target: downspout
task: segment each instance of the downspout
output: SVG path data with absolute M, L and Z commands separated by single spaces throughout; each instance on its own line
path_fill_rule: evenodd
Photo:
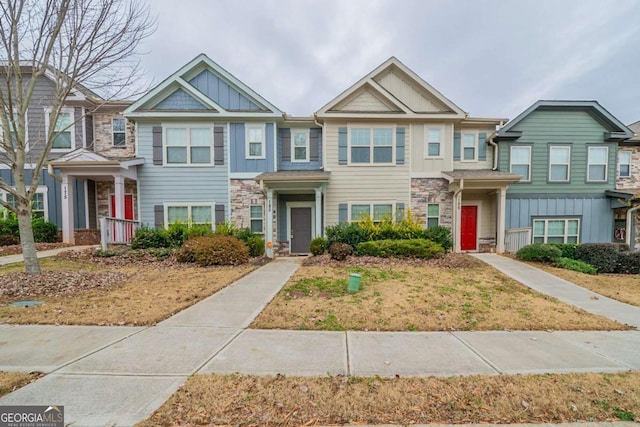
M 498 146 L 494 139 L 497 136 L 497 132 L 493 132 L 490 136 L 488 140 L 489 144 L 493 147 L 493 164 L 492 171 L 496 171 L 498 168 Z
M 51 164 L 48 164 L 47 168 L 48 174 L 54 178 L 57 181 L 61 183 L 62 181 L 62 180 L 59 176 L 55 175 L 53 167 Z
M 631 251 L 635 251 L 635 243 L 633 248 L 631 246 L 631 234 L 635 234 L 635 230 L 632 230 L 633 221 L 632 221 L 634 213 L 640 209 L 640 205 L 628 209 L 626 216 L 626 230 L 627 230 L 625 238 L 626 243 L 629 247 Z
M 460 223 L 461 223 L 460 216 L 461 218 L 461 199 L 460 202 L 460 206 L 458 203 L 458 197 L 464 189 L 464 179 L 461 177 L 460 182 L 458 189 L 454 193 L 453 198 L 455 210 L 455 217 L 454 244 L 455 252 L 459 252 L 461 247 L 460 241 L 461 229 Z

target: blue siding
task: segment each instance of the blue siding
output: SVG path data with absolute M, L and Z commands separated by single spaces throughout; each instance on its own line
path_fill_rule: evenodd
M 322 166 L 322 132 L 321 128 L 312 128 L 310 132 L 317 132 L 318 136 L 318 161 L 302 162 L 293 162 L 289 160 L 283 160 L 283 149 L 282 132 L 288 129 L 279 128 L 278 131 L 277 151 L 278 155 L 278 170 L 319 170 Z M 313 149 L 310 145 L 309 150 Z
M 226 82 L 206 69 L 188 82 L 226 110 L 257 111 L 263 111 L 265 110 L 252 101 Z
M 609 198 L 594 195 L 593 197 L 543 197 L 537 197 L 517 198 L 511 197 L 507 193 L 506 208 L 506 229 L 532 227 L 533 218 L 549 216 L 572 217 L 580 217 L 581 221 L 580 243 L 611 242 L 613 238 L 613 213 Z
M 156 110 L 205 110 L 207 107 L 187 93 L 183 89 L 178 89 L 155 106 L 152 108 Z
M 254 172 L 258 173 L 265 172 L 274 172 L 275 143 L 274 142 L 274 123 L 267 123 L 265 128 L 266 138 L 266 154 L 265 159 L 247 159 L 245 153 L 245 123 L 230 123 L 230 167 L 232 173 L 247 173 Z
M 277 242 L 285 242 L 289 240 L 287 234 L 287 214 L 286 203 L 296 201 L 315 201 L 315 194 L 280 194 L 278 197 L 277 229 Z

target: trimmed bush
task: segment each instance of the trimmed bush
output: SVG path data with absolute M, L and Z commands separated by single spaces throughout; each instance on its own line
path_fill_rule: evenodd
M 345 243 L 335 242 L 330 245 L 329 250 L 332 259 L 339 261 L 346 260 L 347 256 L 351 255 L 353 251 L 353 247 Z
M 640 274 L 640 252 L 620 252 L 618 256 L 616 272 L 622 274 Z
M 356 254 L 361 256 L 366 255 L 385 258 L 389 257 L 404 258 L 412 258 L 429 259 L 436 255 L 446 253 L 442 246 L 432 241 L 424 239 L 412 239 L 410 240 L 383 240 L 360 243 L 356 249 Z
M 343 243 L 353 247 L 362 242 L 369 240 L 369 239 L 364 230 L 356 223 L 341 223 L 336 225 L 330 226 L 325 229 L 325 233 L 328 241 L 329 247 L 335 242 Z
M 322 237 L 315 237 L 310 243 L 310 252 L 315 256 L 321 255 L 325 253 L 327 250 L 328 246 L 328 242 L 326 238 Z
M 576 247 L 575 252 L 575 259 L 583 261 L 596 267 L 599 273 L 612 273 L 616 272 L 620 252 L 624 251 L 628 251 L 628 245 L 615 243 L 585 243 Z
M 548 263 L 556 261 L 562 254 L 561 250 L 553 245 L 536 243 L 536 244 L 527 245 L 517 251 L 516 256 L 519 259 L 527 261 L 535 261 Z
M 210 238 L 207 236 L 202 236 L 189 239 L 176 251 L 176 261 L 183 263 L 196 263 L 195 252 L 195 248 L 200 245 L 200 240 Z
M 417 238 L 427 239 L 439 244 L 446 251 L 450 250 L 453 247 L 451 231 L 449 228 L 442 226 L 435 226 L 437 227 L 432 227 L 422 230 Z
M 39 218 L 32 221 L 33 236 L 36 243 L 53 243 L 58 241 L 58 235 L 57 233 L 58 229 L 56 224 L 51 222 L 46 221 L 42 218 Z
M 19 239 L 19 226 L 18 221 L 14 213 L 9 212 L 8 217 L 4 219 L 0 219 L 0 235 L 7 236 L 12 236 Z
M 264 241 L 262 237 L 258 235 L 253 235 L 244 242 L 247 247 L 249 251 L 249 257 L 259 257 L 265 254 L 265 245 Z
M 219 235 L 198 237 L 189 240 L 180 248 L 176 254 L 176 259 L 180 262 L 195 262 L 202 266 L 221 265 L 239 265 L 247 262 L 249 258 L 249 251 L 246 245 L 241 241 L 233 236 Z
M 593 275 L 597 273 L 597 268 L 583 261 L 573 259 L 565 257 L 561 257 L 554 261 L 555 266 L 562 268 L 579 272 Z
M 185 241 L 195 237 L 212 236 L 214 233 L 210 225 L 208 224 L 194 224 L 187 228 Z
M 170 246 L 175 248 L 181 247 L 183 243 L 187 240 L 188 232 L 189 227 L 187 223 L 177 221 L 171 224 L 170 224 L 166 231 L 166 235 Z
M 131 249 L 165 248 L 171 247 L 171 242 L 165 229 L 154 229 L 143 227 L 137 229 L 131 244 Z
M 561 257 L 573 259 L 575 259 L 575 250 L 578 245 L 576 244 L 569 244 L 553 243 L 549 243 L 549 244 L 558 248 L 561 252 Z

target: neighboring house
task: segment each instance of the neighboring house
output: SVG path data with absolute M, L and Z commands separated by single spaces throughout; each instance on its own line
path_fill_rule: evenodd
M 498 131 L 495 141 L 499 142 L 499 169 L 523 176 L 520 181 L 510 185 L 506 195 L 506 230 L 529 230 L 531 243 L 576 243 L 611 242 L 615 240 L 614 211 L 618 206 L 617 195 L 611 192 L 616 189 L 618 145 L 634 135 L 631 131 L 596 101 L 538 101 Z
M 426 227 L 440 225 L 452 228 L 455 251 L 503 250 L 505 211 L 505 197 L 508 184 L 520 180 L 518 175 L 496 170 L 495 157 L 496 144 L 489 145 L 489 138 L 506 119 L 472 118 L 393 56 L 315 113 L 318 121 L 323 124 L 325 171 L 332 172 L 325 195 L 326 225 L 358 220 L 367 214 L 377 221 L 389 216 L 400 218 L 409 207 L 414 216 Z

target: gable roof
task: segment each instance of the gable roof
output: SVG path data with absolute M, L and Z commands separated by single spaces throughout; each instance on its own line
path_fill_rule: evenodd
M 383 63 L 315 112 L 317 117 L 342 117 L 362 114 L 367 117 L 426 117 L 430 116 L 435 117 L 463 119 L 468 114 L 425 81 L 395 57 L 391 57 Z
M 197 117 L 248 117 L 281 118 L 284 113 L 248 86 L 242 82 L 203 53 L 197 56 L 159 84 L 125 110 L 125 115 L 132 118 L 143 117 L 178 117 L 182 116 Z M 237 108 L 227 105 L 223 102 L 217 101 L 198 86 L 207 87 L 210 79 L 223 86 L 236 97 Z M 162 103 L 169 99 L 178 102 L 182 108 L 171 108 L 168 102 Z M 243 104 L 251 108 L 240 108 Z
M 633 132 L 596 101 L 570 100 L 539 100 L 524 111 L 498 131 L 498 137 L 503 139 L 516 138 L 520 136 L 520 132 L 513 131 L 514 128 L 536 110 L 555 111 L 585 111 L 607 130 L 606 140 L 625 140 L 633 136 Z
M 633 133 L 634 131 L 635 136 L 634 136 L 627 141 L 632 142 L 640 142 L 640 121 L 638 121 L 627 126 Z

